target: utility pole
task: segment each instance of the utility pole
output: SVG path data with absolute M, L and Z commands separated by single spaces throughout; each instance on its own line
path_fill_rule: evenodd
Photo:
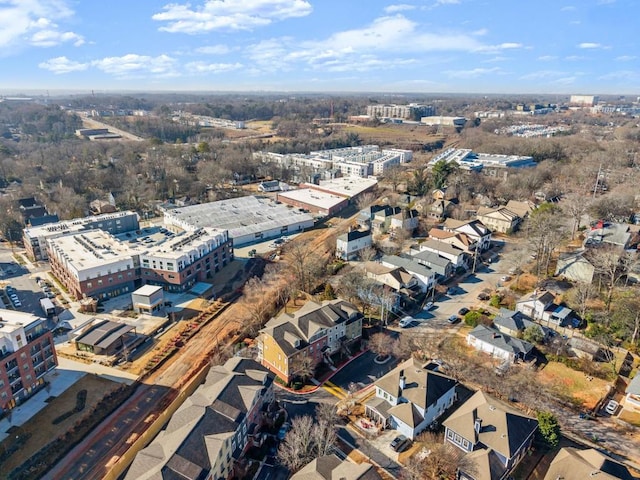
M 600 164 L 599 167 L 596 180 L 595 183 L 593 192 L 593 196 L 595 199 L 598 189 L 600 180 L 602 173 L 602 164 Z

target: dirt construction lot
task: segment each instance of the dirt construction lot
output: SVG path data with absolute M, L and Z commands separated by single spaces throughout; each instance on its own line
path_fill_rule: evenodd
M 538 372 L 538 377 L 541 383 L 549 387 L 558 389 L 558 393 L 582 401 L 582 406 L 587 410 L 591 410 L 595 407 L 599 400 L 605 396 L 608 391 L 608 387 L 610 383 L 605 380 L 589 376 L 584 373 L 569 368 L 561 363 L 555 362 L 549 362 L 542 370 Z
M 86 375 L 58 397 L 51 397 L 49 405 L 20 427 L 13 427 L 12 434 L 0 444 L 0 448 L 10 449 L 16 438 L 28 436 L 28 440 L 18 451 L 14 453 L 4 462 L 0 464 L 0 478 L 4 478 L 10 471 L 21 464 L 41 448 L 66 431 L 76 422 L 89 413 L 98 402 L 109 392 L 116 389 L 120 384 L 94 375 Z M 54 424 L 53 420 L 65 413 L 73 410 L 76 405 L 78 393 L 82 390 L 86 390 L 87 394 L 84 410 L 73 414 L 61 422 Z

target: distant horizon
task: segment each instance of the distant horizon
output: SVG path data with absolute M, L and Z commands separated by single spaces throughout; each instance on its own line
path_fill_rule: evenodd
M 409 96 L 414 97 L 443 97 L 452 96 L 487 97 L 498 98 L 524 96 L 542 96 L 546 97 L 557 96 L 569 97 L 573 95 L 591 95 L 599 97 L 640 97 L 640 93 L 626 93 L 568 92 L 517 92 L 507 93 L 485 92 L 443 92 L 393 91 L 369 91 L 345 90 L 341 91 L 283 90 L 196 90 L 164 89 L 152 90 L 118 89 L 53 89 L 42 88 L 26 89 L 18 89 L 0 88 L 0 98 L 17 98 L 34 96 L 41 97 L 86 96 L 117 95 L 157 95 L 168 94 L 201 95 L 240 95 L 244 94 L 251 95 L 309 95 L 364 96 L 371 95 L 395 97 Z
M 640 88 L 640 43 L 635 22 L 640 10 L 637 0 L 539 0 L 530 3 L 508 0 L 372 0 L 365 3 L 347 0 L 148 0 L 141 2 L 112 0 L 106 8 L 93 2 L 74 0 L 0 1 L 0 90 L 14 92 L 61 91 L 73 93 L 82 91 L 129 92 L 312 93 L 316 92 L 359 93 L 413 92 L 417 95 L 433 94 L 492 95 L 567 95 L 593 91 L 595 95 L 635 95 Z

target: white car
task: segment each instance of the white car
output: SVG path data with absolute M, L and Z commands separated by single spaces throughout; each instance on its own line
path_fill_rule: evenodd
M 606 412 L 611 415 L 615 415 L 617 411 L 619 404 L 618 402 L 614 400 L 610 400 L 607 404 L 605 408 Z
M 433 302 L 429 301 L 431 302 L 427 302 L 423 308 L 424 311 L 426 311 L 430 310 L 433 306 L 434 305 Z
M 414 324 L 416 321 L 413 317 L 409 316 L 407 316 L 402 318 L 399 322 L 399 326 L 402 328 L 406 328 Z

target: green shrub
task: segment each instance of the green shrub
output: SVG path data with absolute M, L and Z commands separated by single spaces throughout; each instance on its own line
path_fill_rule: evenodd
M 464 320 L 465 324 L 472 327 L 476 327 L 479 323 L 482 315 L 480 312 L 476 311 L 469 311 L 466 315 L 465 313 Z
M 495 308 L 499 308 L 501 299 L 499 295 L 493 295 L 491 298 L 489 303 L 490 305 L 491 306 Z

